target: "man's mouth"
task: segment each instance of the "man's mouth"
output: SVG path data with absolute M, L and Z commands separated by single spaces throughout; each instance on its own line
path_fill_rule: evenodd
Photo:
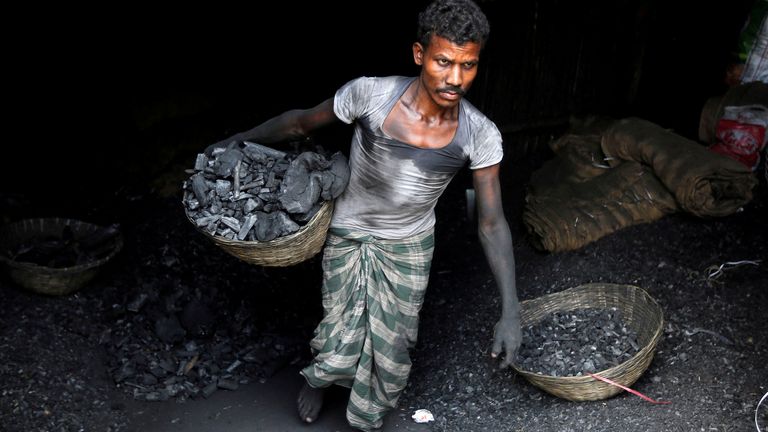
M 462 88 L 458 87 L 448 87 L 444 88 L 438 89 L 438 92 L 449 96 L 452 98 L 454 98 L 458 96 L 464 96 L 465 92 Z

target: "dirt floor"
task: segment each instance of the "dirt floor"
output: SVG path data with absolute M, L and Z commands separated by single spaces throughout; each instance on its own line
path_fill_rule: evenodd
M 505 206 L 514 237 L 519 298 L 523 301 L 590 282 L 629 284 L 644 288 L 662 307 L 666 324 L 651 365 L 631 388 L 667 405 L 655 405 L 625 391 L 607 400 L 574 403 L 545 393 L 511 370 L 498 370 L 489 355 L 493 326 L 499 314 L 498 295 L 472 226 L 466 219 L 466 177 L 456 177 L 438 206 L 437 247 L 409 385 L 401 399 L 397 420 L 388 419 L 388 424 L 411 425 L 410 413 L 419 408 L 431 410 L 436 420 L 427 427 L 436 431 L 748 431 L 768 428 L 768 405 L 757 410 L 758 401 L 768 390 L 766 311 L 768 307 L 768 193 L 763 176 L 753 201 L 731 216 L 706 221 L 686 214 L 673 214 L 653 223 L 629 227 L 572 252 L 553 254 L 536 251 L 527 240 L 521 216 L 526 181 L 538 163 L 531 160 L 506 161 L 503 177 Z M 58 209 L 63 214 L 105 223 L 120 222 L 126 246 L 85 289 L 65 297 L 45 297 L 20 288 L 4 274 L 0 286 L 0 429 L 11 432 L 54 431 L 217 430 L 184 417 L 220 403 L 206 420 L 224 431 L 253 411 L 235 409 L 220 400 L 245 391 L 251 397 L 274 398 L 287 390 L 272 386 L 276 377 L 305 363 L 309 357 L 307 342 L 321 316 L 319 256 L 290 268 L 264 268 L 243 263 L 209 242 L 185 220 L 178 195 L 144 185 L 121 188 L 95 205 L 87 195 Z M 192 340 L 205 352 L 221 352 L 222 358 L 204 363 L 210 372 L 242 360 L 234 376 L 238 389 L 220 389 L 210 398 L 183 392 L 159 401 L 147 401 L 148 387 L 131 378 L 115 381 L 121 365 L 166 355 L 175 356 Z M 208 307 L 192 321 L 210 326 L 206 334 L 197 338 L 190 331 L 177 343 L 160 343 L 153 331 L 158 314 L 181 314 L 195 297 Z M 4 197 L 7 221 L 54 211 L 37 196 L 23 194 Z M 293 407 L 259 411 L 300 430 L 339 430 L 334 426 L 298 427 Z M 145 413 L 176 410 L 164 427 L 148 428 Z M 746 260 L 760 263 L 726 267 L 719 277 L 707 278 L 711 267 Z M 143 295 L 147 296 L 142 308 L 127 307 Z M 271 430 L 263 423 L 253 422 L 253 430 Z M 322 414 L 342 416 L 343 408 Z M 249 361 L 245 352 L 262 355 Z

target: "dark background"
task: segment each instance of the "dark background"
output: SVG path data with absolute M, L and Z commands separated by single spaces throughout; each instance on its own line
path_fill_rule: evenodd
M 0 281 L 0 345 L 11 348 L 0 350 L 0 421 L 7 430 L 124 430 L 163 430 L 202 426 L 186 413 L 201 413 L 213 430 L 253 427 L 254 421 L 268 417 L 296 424 L 293 387 L 256 392 L 280 404 L 286 412 L 255 411 L 251 393 L 236 391 L 224 414 L 206 403 L 191 405 L 135 401 L 133 388 L 114 385 L 118 360 L 100 340 L 104 330 L 131 337 L 148 357 L 168 350 L 153 337 L 156 313 L 170 313 L 179 289 L 186 294 L 179 307 L 196 293 L 211 299 L 221 329 L 247 318 L 249 331 L 235 331 L 235 343 L 271 345 L 280 340 L 287 351 L 309 354 L 306 344 L 320 316 L 320 256 L 289 268 L 257 267 L 227 255 L 185 221 L 180 200 L 181 186 L 198 150 L 290 108 L 309 107 L 332 95 L 338 86 L 359 75 L 417 74 L 410 55 L 417 14 L 426 2 L 311 2 L 282 1 L 237 7 L 219 4 L 174 7 L 140 4 L 100 6 L 17 6 L 4 14 L 2 168 L 0 172 L 0 221 L 42 216 L 68 217 L 95 223 L 121 223 L 126 246 L 92 284 L 75 295 L 46 298 L 11 287 L 11 280 Z M 407 411 L 429 407 L 436 415 L 435 430 L 752 430 L 757 402 L 766 389 L 765 265 L 745 265 L 728 270 L 717 281 L 706 278 L 713 266 L 738 260 L 766 260 L 766 189 L 763 180 L 751 203 L 729 217 L 703 219 L 681 212 L 652 223 L 628 227 L 572 252 L 546 253 L 533 249 L 522 222 L 526 182 L 538 163 L 550 156 L 547 145 L 575 115 L 640 116 L 695 140 L 702 103 L 726 90 L 722 77 L 752 1 L 481 1 L 493 28 L 470 99 L 499 125 L 505 139 L 505 160 L 501 171 L 505 210 L 515 241 L 516 276 L 519 299 L 531 299 L 588 282 L 632 284 L 647 290 L 664 308 L 665 329 L 652 365 L 632 387 L 651 397 L 674 402 L 666 408 L 649 404 L 630 394 L 580 406 L 544 394 L 510 370 L 498 372 L 488 353 L 499 300 L 474 229 L 466 223 L 465 170 L 451 183 L 437 206 L 436 250 L 409 387 L 401 398 L 403 422 L 412 424 Z M 340 126 L 318 136 L 324 145 L 346 147 L 352 129 Z M 140 315 L 124 311 L 140 293 L 152 296 Z M 320 420 L 345 422 L 341 410 Z M 268 364 L 256 371 L 266 375 L 276 370 Z
M 165 7 L 135 4 L 107 9 L 52 6 L 44 10 L 20 10 L 8 17 L 16 26 L 6 31 L 4 94 L 6 128 L 0 193 L 40 204 L 25 208 L 40 215 L 62 212 L 76 213 L 84 198 L 107 197 L 129 184 L 146 184 L 166 172 L 192 165 L 194 154 L 208 144 L 248 128 L 287 109 L 309 107 L 330 96 L 343 83 L 358 76 L 412 75 L 418 72 L 410 57 L 417 16 L 426 1 L 349 2 L 309 2 L 282 1 L 244 6 L 212 5 Z M 491 38 L 482 58 L 481 71 L 468 98 L 498 124 L 505 136 L 507 156 L 518 159 L 546 149 L 546 139 L 559 131 L 571 115 L 600 114 L 615 116 L 638 115 L 696 140 L 699 114 L 706 99 L 724 93 L 723 75 L 752 1 L 747 0 L 706 2 L 630 1 L 594 1 L 574 2 L 551 0 L 512 2 L 496 0 L 479 2 L 491 21 Z M 324 144 L 344 148 L 350 129 L 332 129 Z

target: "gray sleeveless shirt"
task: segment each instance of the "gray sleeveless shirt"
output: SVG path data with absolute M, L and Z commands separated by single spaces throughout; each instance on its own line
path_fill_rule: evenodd
M 356 123 L 349 156 L 350 178 L 347 188 L 336 200 L 331 226 L 356 229 L 384 239 L 404 239 L 433 227 L 435 222 L 434 209 L 438 199 L 456 173 L 468 162 L 470 170 L 487 167 L 500 162 L 503 155 L 501 135 L 494 123 L 463 98 L 460 103 L 457 131 L 449 144 L 439 149 L 423 149 L 388 137 L 382 130 L 383 123 L 397 101 L 415 78 L 395 76 L 381 78 L 363 77 L 352 80 L 340 88 L 335 94 L 334 109 L 336 116 L 345 123 Z

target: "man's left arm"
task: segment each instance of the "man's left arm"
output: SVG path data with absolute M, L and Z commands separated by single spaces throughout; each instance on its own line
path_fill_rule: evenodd
M 504 357 L 499 367 L 506 368 L 513 362 L 521 341 L 520 318 L 520 307 L 516 292 L 515 267 L 511 234 L 503 210 L 499 180 L 499 163 L 491 166 L 473 170 L 473 180 L 477 201 L 478 221 L 478 235 L 487 260 L 500 292 L 502 308 L 501 317 L 494 328 L 494 341 L 491 355 L 494 359 L 504 350 Z

